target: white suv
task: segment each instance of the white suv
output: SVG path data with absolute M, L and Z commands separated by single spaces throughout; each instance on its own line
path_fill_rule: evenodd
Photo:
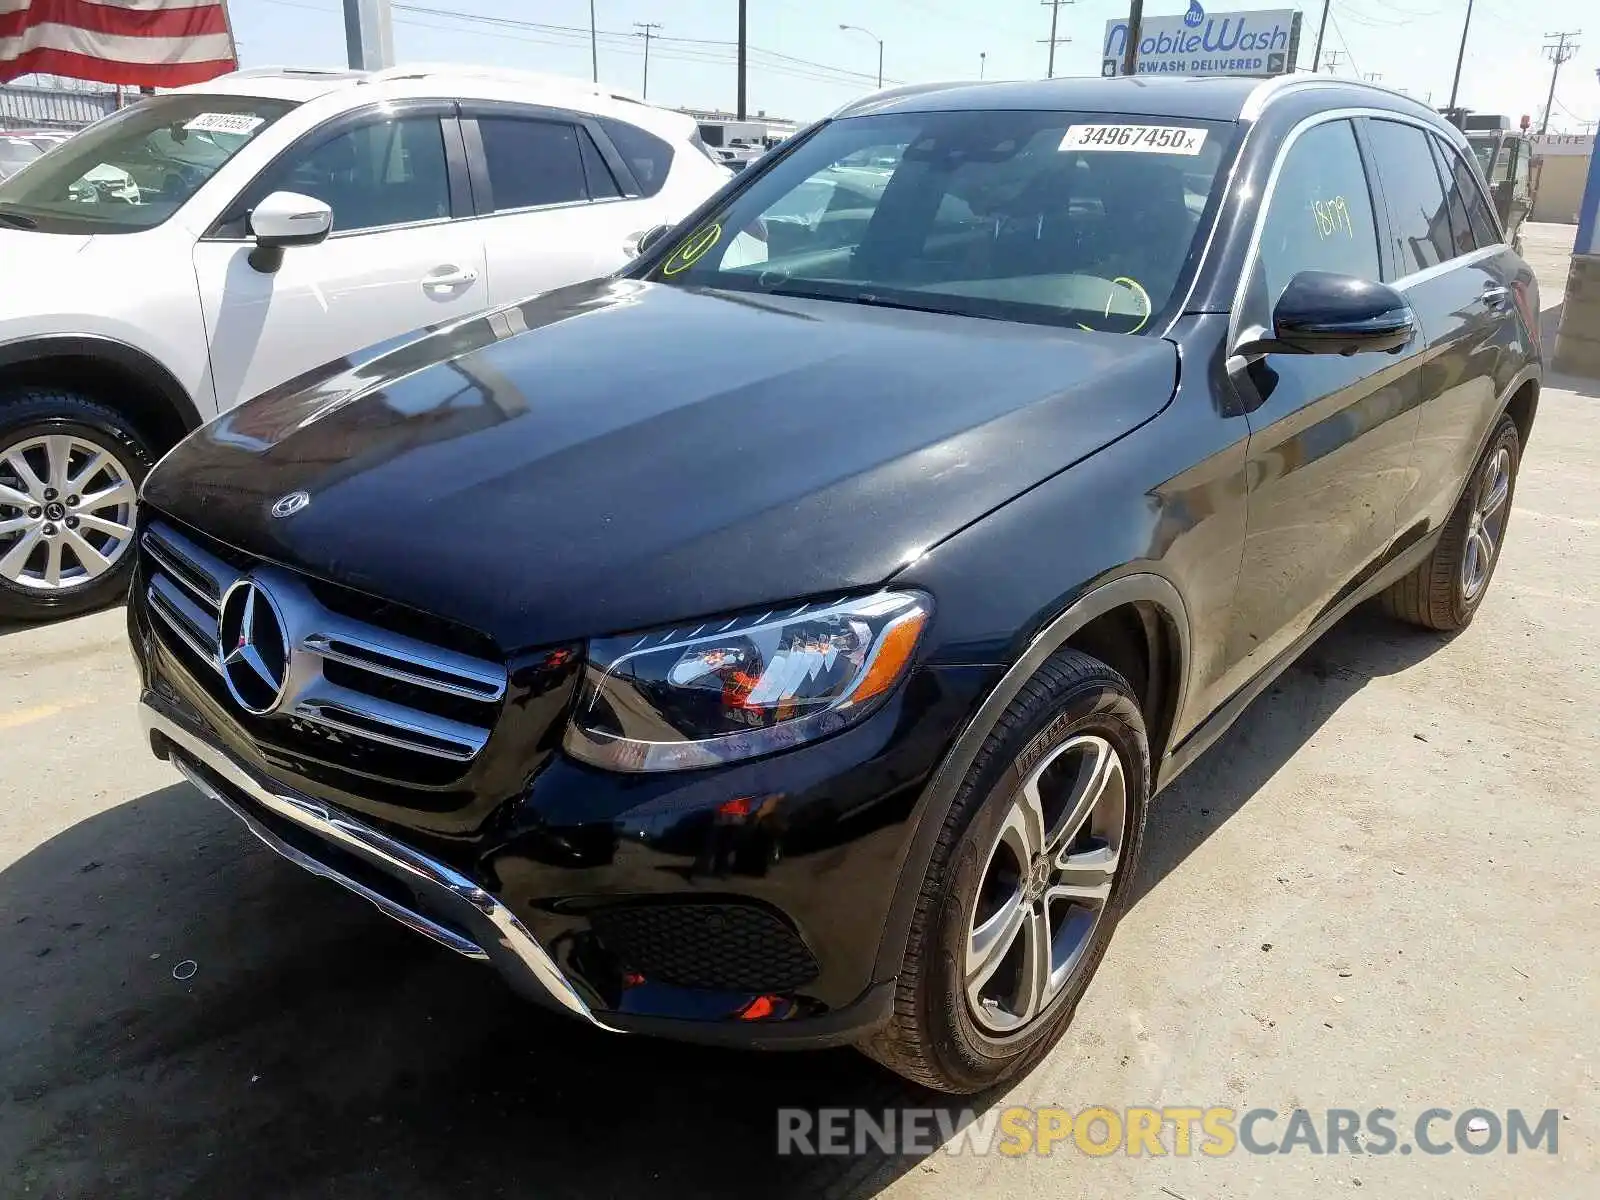
M 0 620 L 66 614 L 104 603 L 125 589 L 137 486 L 149 465 L 186 432 L 225 408 L 362 347 L 618 269 L 634 255 L 643 232 L 682 219 L 731 177 L 703 148 L 693 119 L 586 84 L 542 76 L 467 68 L 398 68 L 376 73 L 254 69 L 148 99 L 101 121 L 0 185 Z

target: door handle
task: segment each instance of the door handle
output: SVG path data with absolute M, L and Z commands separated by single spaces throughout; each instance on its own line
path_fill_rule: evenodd
M 1481 302 L 1487 307 L 1494 310 L 1504 309 L 1509 301 L 1510 291 L 1508 287 L 1497 285 L 1487 285 L 1480 295 Z
M 454 289 L 468 286 L 477 281 L 477 272 L 473 270 L 458 268 L 453 265 L 445 265 L 437 268 L 424 277 L 422 283 L 423 289 Z

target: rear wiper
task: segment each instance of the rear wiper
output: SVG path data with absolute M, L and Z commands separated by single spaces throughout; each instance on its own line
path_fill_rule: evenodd
M 30 230 L 37 229 L 37 221 L 30 217 L 20 214 L 0 211 L 0 223 L 9 223 L 18 228 Z

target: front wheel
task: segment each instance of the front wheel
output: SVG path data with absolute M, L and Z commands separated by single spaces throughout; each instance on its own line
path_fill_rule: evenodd
M 945 820 L 919 899 L 890 1022 L 861 1046 L 874 1059 L 918 1084 L 953 1093 L 975 1093 L 1020 1076 L 1045 1056 L 1066 1029 L 1128 901 L 1151 782 L 1148 745 L 1140 708 L 1126 681 L 1110 667 L 1075 651 L 1062 651 L 1047 661 L 1013 701 L 981 749 Z
M 0 394 L 0 620 L 38 620 L 77 614 L 122 598 L 132 569 L 136 489 L 153 462 L 145 439 L 124 417 L 78 393 L 67 389 L 31 388 Z

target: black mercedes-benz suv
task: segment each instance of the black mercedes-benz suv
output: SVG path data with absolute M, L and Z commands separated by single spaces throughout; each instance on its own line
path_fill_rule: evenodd
M 853 1042 L 898 1072 L 946 1091 L 974 1091 L 1024 1072 L 1060 1037 L 1128 902 L 1148 804 L 1329 624 L 1371 596 L 1414 624 L 1451 631 L 1469 623 L 1493 574 L 1541 384 L 1534 278 L 1506 244 L 1465 141 L 1427 108 L 1385 91 L 1318 77 L 1277 81 L 1137 79 L 921 87 L 874 95 L 813 126 L 753 167 L 623 272 L 355 355 L 232 411 L 176 447 L 145 482 L 130 623 L 151 746 L 279 852 L 466 957 L 488 960 L 527 993 L 604 1028 L 771 1047 Z

